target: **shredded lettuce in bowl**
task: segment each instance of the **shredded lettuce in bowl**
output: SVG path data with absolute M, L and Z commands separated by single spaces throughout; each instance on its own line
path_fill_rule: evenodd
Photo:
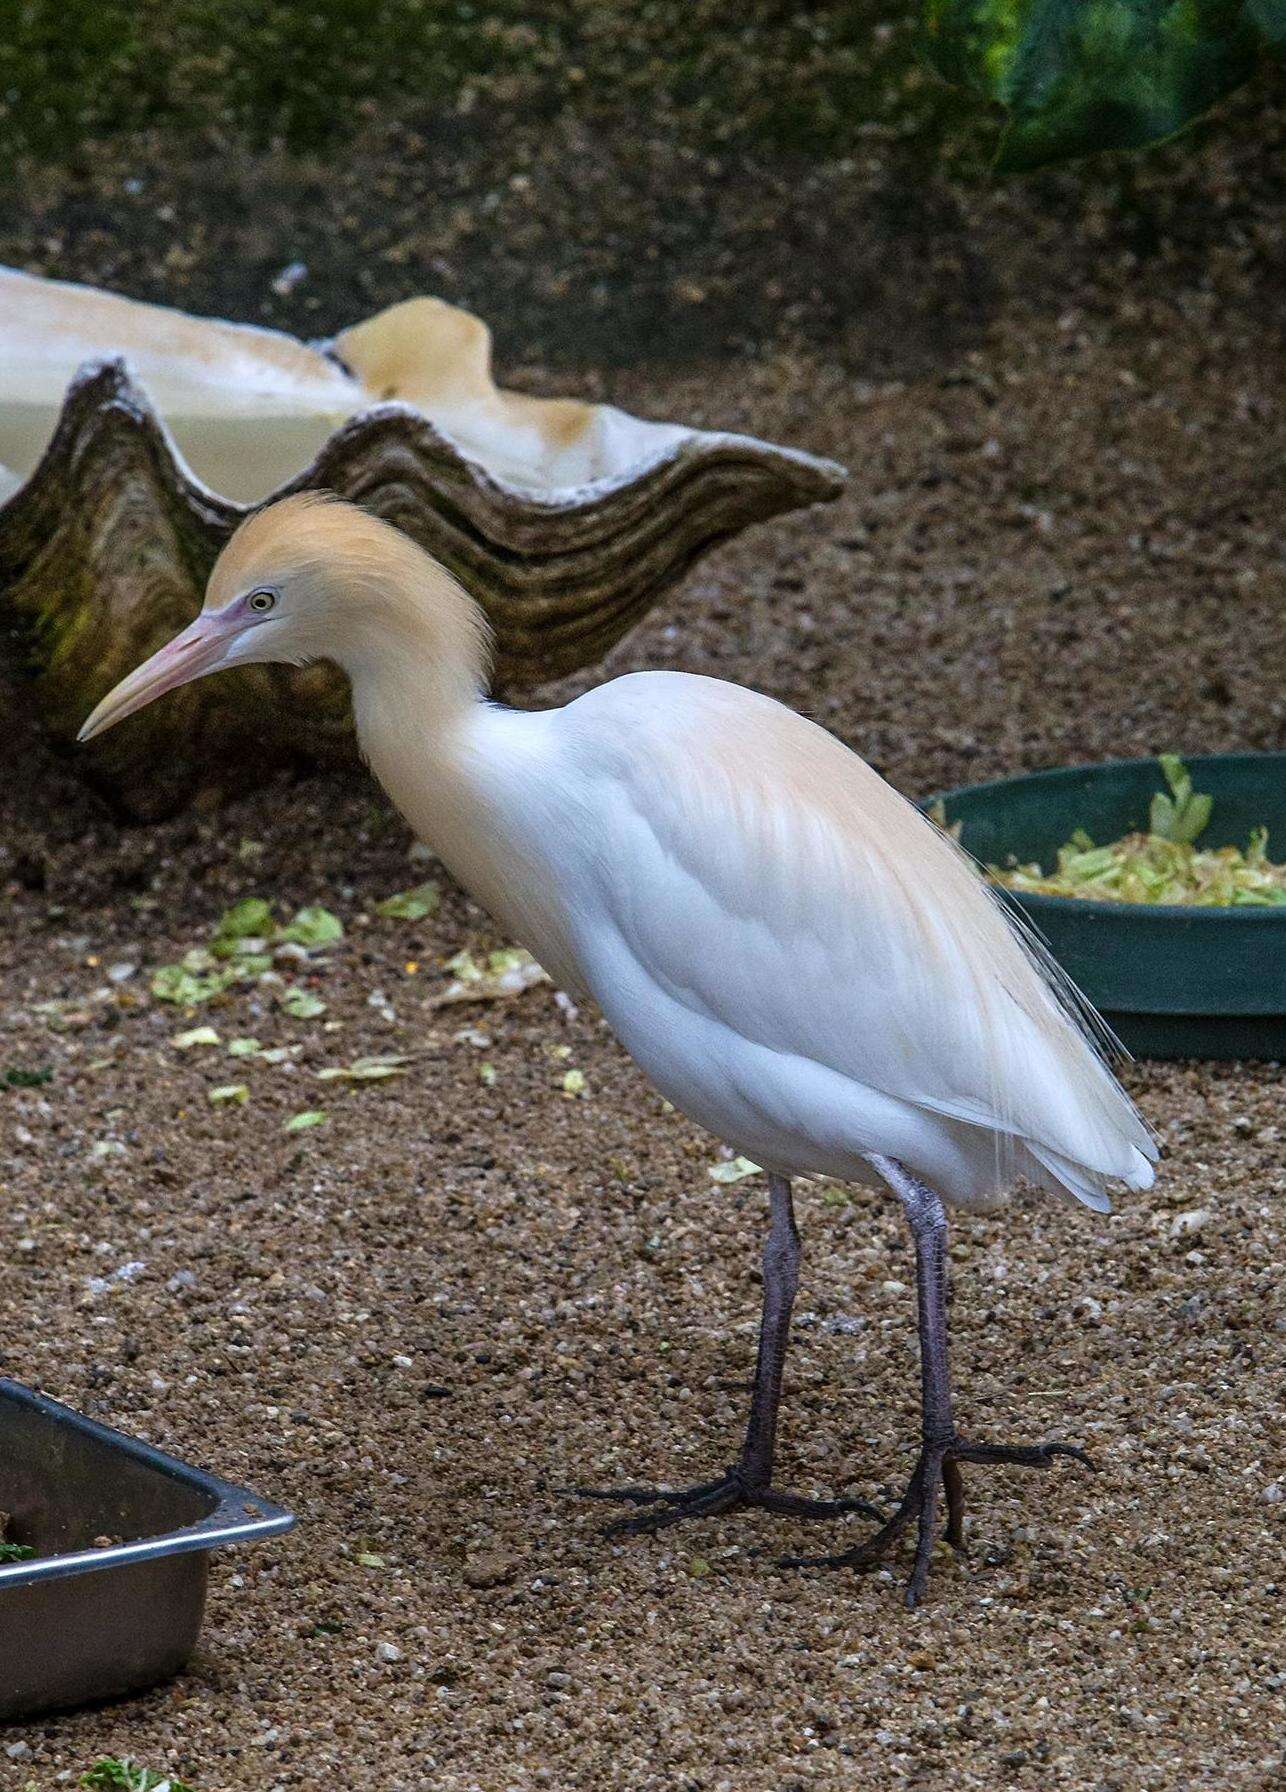
M 1135 832 L 1109 844 L 1098 845 L 1081 829 L 1058 850 L 1056 867 L 1047 874 L 1039 864 L 987 865 L 987 878 L 1009 891 L 1102 901 L 1225 907 L 1286 907 L 1286 864 L 1269 861 L 1267 827 L 1254 829 L 1245 848 L 1201 849 L 1195 844 L 1211 818 L 1212 798 L 1193 791 L 1190 775 L 1176 755 L 1159 756 L 1168 789 L 1153 796 L 1147 832 Z

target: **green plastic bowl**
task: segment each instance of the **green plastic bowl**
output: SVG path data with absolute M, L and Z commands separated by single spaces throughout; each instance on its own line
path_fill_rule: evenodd
M 1034 924 L 1061 965 L 1096 1006 L 1128 1050 L 1141 1057 L 1286 1060 L 1286 909 L 1128 904 L 1005 892 Z M 1052 868 L 1058 847 L 1079 827 L 1101 844 L 1146 826 L 1151 796 L 1166 786 L 1157 760 L 1146 759 L 1040 772 L 943 794 L 947 823 L 961 822 L 963 846 L 982 863 L 1033 862 Z M 1184 757 L 1196 790 L 1213 795 L 1213 814 L 1201 838 L 1202 846 L 1245 845 L 1252 828 L 1268 826 L 1271 856 L 1286 854 L 1286 753 Z

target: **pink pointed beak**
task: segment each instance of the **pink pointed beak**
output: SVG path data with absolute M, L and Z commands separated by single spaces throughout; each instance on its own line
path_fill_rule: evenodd
M 194 622 L 121 681 L 100 702 L 82 726 L 77 737 L 82 744 L 141 709 L 161 695 L 219 668 L 232 641 L 245 628 L 244 616 L 217 611 L 201 613 Z

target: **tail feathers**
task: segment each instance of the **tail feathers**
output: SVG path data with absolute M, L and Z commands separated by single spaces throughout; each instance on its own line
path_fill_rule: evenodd
M 985 881 L 980 867 L 975 866 L 974 894 L 982 893 L 989 911 L 990 975 L 975 992 L 975 1007 L 983 1014 L 990 1079 L 991 1124 L 1025 1146 L 1035 1178 L 1055 1191 L 1068 1193 L 1097 1211 L 1110 1211 L 1106 1185 L 1118 1180 L 1135 1189 L 1151 1186 L 1157 1148 L 1149 1128 L 1113 1074 L 1113 1064 L 1125 1056 L 1113 1034 L 1056 960 L 1032 923 L 1013 902 Z
M 1112 1211 L 1112 1203 L 1105 1189 L 1110 1181 L 1122 1181 L 1128 1188 L 1141 1190 L 1152 1186 L 1155 1176 L 1153 1163 L 1143 1151 L 1132 1145 L 1127 1148 L 1130 1161 L 1108 1173 L 1070 1159 L 1046 1146 L 1027 1140 L 1024 1146 L 1034 1162 L 1035 1180 L 1054 1191 L 1069 1194 L 1093 1211 L 1104 1213 Z

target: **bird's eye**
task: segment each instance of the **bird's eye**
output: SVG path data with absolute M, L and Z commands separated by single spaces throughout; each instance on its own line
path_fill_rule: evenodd
M 258 590 L 249 594 L 247 601 L 248 608 L 255 613 L 263 614 L 272 610 L 276 602 L 276 596 L 274 592 L 267 590 Z

